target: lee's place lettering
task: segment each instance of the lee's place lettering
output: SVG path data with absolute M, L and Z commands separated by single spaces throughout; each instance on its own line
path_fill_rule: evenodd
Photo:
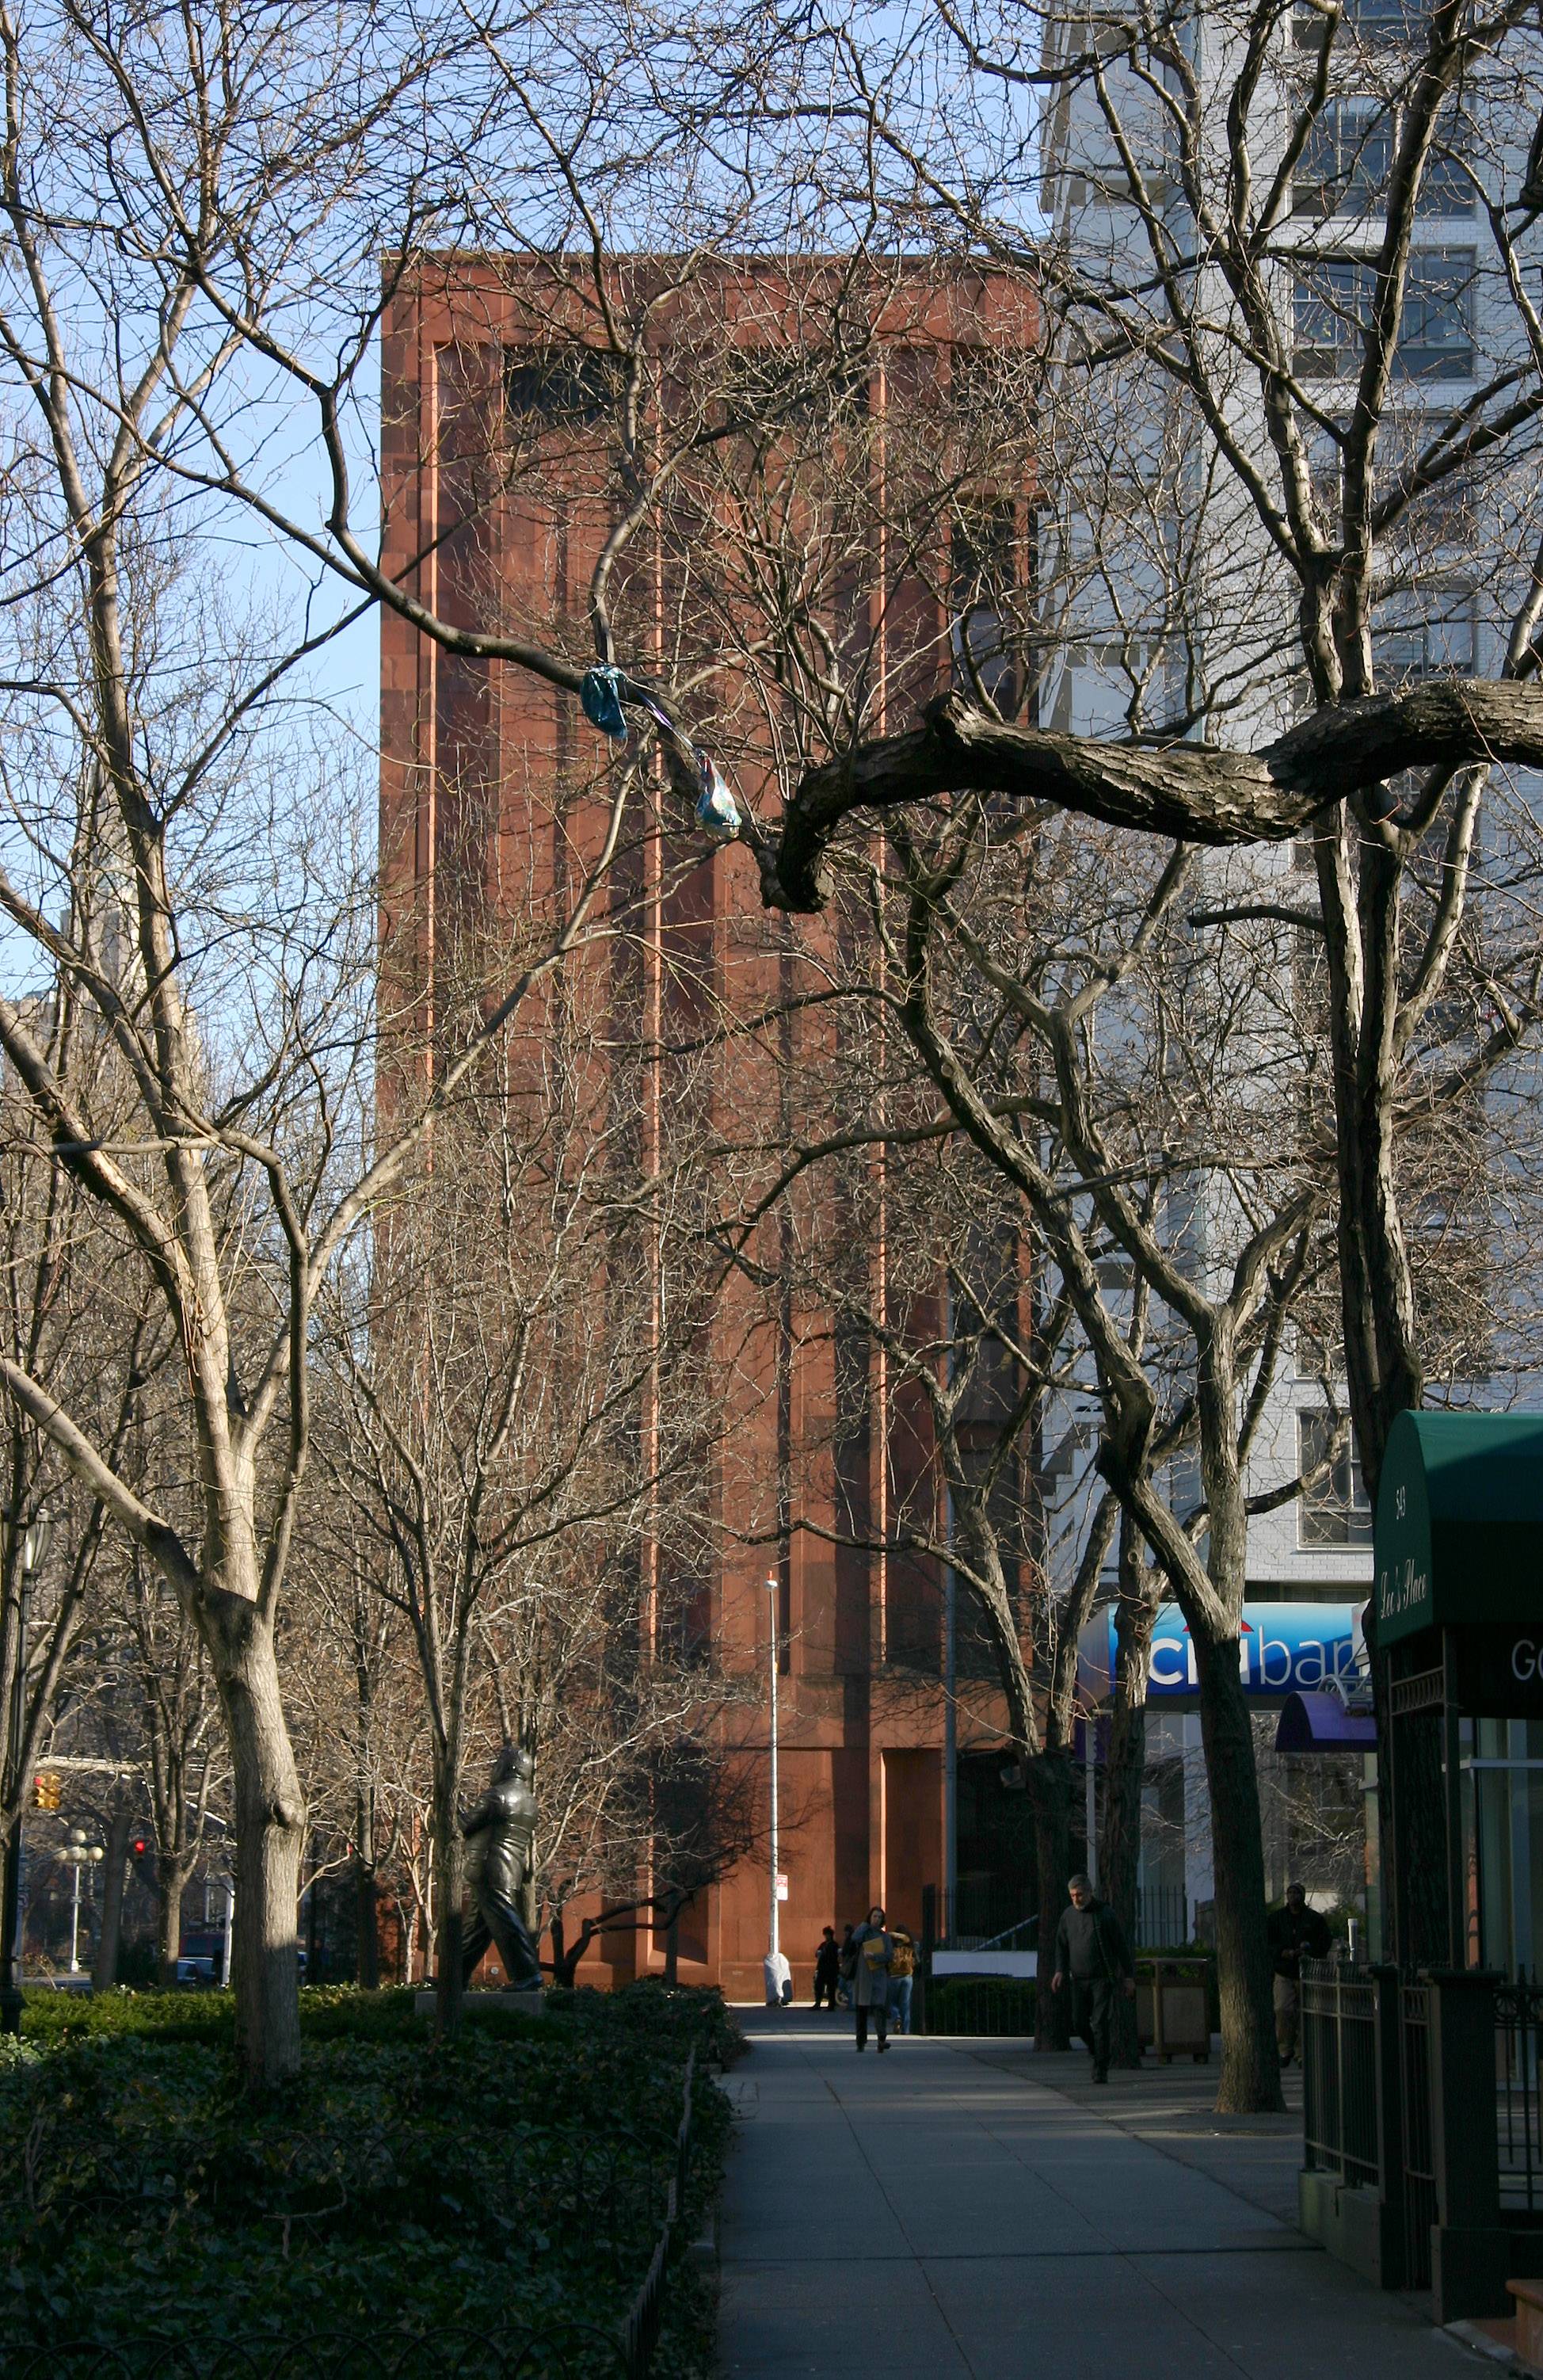
M 1422 1608 L 1429 1601 L 1428 1574 L 1423 1569 L 1416 1571 L 1413 1556 L 1407 1556 L 1401 1566 L 1390 1572 L 1386 1568 L 1379 1572 L 1378 1582 L 1378 1604 L 1380 1617 L 1391 1618 Z
M 1250 1605 L 1245 1607 L 1237 1657 L 1245 1692 L 1274 1702 L 1295 1693 L 1311 1693 L 1341 1682 L 1349 1684 L 1362 1669 L 1364 1659 L 1358 1605 Z M 1197 1692 L 1198 1671 L 1193 1645 L 1179 1608 L 1165 1604 L 1159 1611 L 1153 1633 L 1149 1692 L 1152 1698 L 1193 1697 Z M 1090 1648 L 1093 1668 L 1102 1661 L 1107 1678 L 1114 1662 L 1113 1613 L 1100 1618 L 1108 1638 Z

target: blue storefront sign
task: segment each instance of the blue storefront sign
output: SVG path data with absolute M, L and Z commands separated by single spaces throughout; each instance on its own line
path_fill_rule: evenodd
M 1240 1672 L 1246 1694 L 1263 1704 L 1279 1704 L 1291 1694 L 1352 1687 L 1366 1667 L 1360 1606 L 1346 1604 L 1276 1604 L 1246 1603 L 1239 1642 Z M 1177 1605 L 1160 1606 L 1154 1629 L 1148 1701 L 1194 1702 L 1197 1694 L 1197 1668 L 1189 1632 Z M 1115 1614 L 1111 1605 L 1089 1623 L 1079 1641 L 1079 1680 L 1085 1694 L 1096 1702 L 1106 1697 L 1115 1661 Z

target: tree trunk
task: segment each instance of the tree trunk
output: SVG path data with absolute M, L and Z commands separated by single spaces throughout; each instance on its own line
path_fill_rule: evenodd
M 236 1836 L 234 1962 L 237 2054 L 252 2089 L 273 2088 L 298 2072 L 300 2054 L 297 1927 L 298 1893 L 305 1833 L 305 1806 L 283 1712 L 272 1626 L 250 1602 L 234 1610 L 229 1597 L 212 1633 L 211 1652 L 232 1757 Z
M 380 1984 L 378 1895 L 374 1841 L 374 1816 L 371 1793 L 367 1780 L 361 1779 L 358 1791 L 356 1817 L 356 1982 L 361 1990 L 375 1991 Z
M 1071 1821 L 1074 1789 L 1072 1764 L 1066 1753 L 1047 1752 L 1024 1764 L 1035 1837 L 1038 1917 L 1037 1942 L 1039 1972 L 1046 1986 L 1036 1991 L 1036 2037 L 1039 2049 L 1064 2049 L 1070 2042 L 1070 2010 L 1065 1994 L 1054 1994 L 1047 1987 L 1057 1929 L 1068 1898 Z
M 103 1893 L 102 1917 L 96 1958 L 92 1973 L 92 1990 L 98 1995 L 115 1986 L 121 1936 L 121 1923 L 128 1844 L 132 1821 L 128 1804 L 119 1802 L 114 1808 L 107 1831 L 103 1865 Z
M 1158 1603 L 1160 1573 L 1142 1561 L 1137 1533 L 1128 1518 L 1122 1518 L 1119 1597 L 1115 1616 L 1116 1655 L 1112 1689 L 1100 1866 L 1100 1887 L 1134 1949 L 1137 1939 L 1137 1897 L 1147 1730 L 1147 1703 L 1152 1633 Z M 1133 2067 L 1140 2062 L 1134 2003 L 1122 1998 L 1118 2008 L 1116 2063 Z
M 180 1949 L 182 1900 L 196 1861 L 190 1853 L 171 1854 L 157 1848 L 155 1883 L 157 1908 L 157 1971 L 159 1983 L 167 1987 L 175 1986 Z
M 448 1764 L 441 1764 L 435 1778 L 432 1854 L 438 1912 L 435 1941 L 437 2031 L 443 2037 L 455 2034 L 460 2021 L 463 1992 L 462 1979 L 464 1849 L 457 1805 L 456 1779 Z
M 374 1991 L 380 1987 L 380 1966 L 376 1875 L 372 1864 L 361 1855 L 357 1864 L 356 1878 L 357 1908 L 356 1980 L 360 1990 Z
M 1283 2108 L 1273 2021 L 1272 1966 L 1267 1937 L 1262 1826 L 1250 1718 L 1240 1675 L 1239 1639 L 1235 1633 L 1212 1641 L 1191 1625 L 1198 1672 L 1202 1733 L 1211 1808 L 1217 1960 L 1221 1998 L 1221 2068 L 1216 2107 L 1221 2113 L 1275 2112 Z

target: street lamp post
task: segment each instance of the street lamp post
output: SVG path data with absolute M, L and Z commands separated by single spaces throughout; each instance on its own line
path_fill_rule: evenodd
M 69 1972 L 72 1975 L 79 1973 L 79 1939 L 81 1873 L 83 1868 L 99 1864 L 103 1857 L 103 1846 L 90 1844 L 83 1830 L 72 1828 L 63 1856 L 73 1868 L 72 1929 Z
M 779 1638 L 777 1624 L 780 1582 L 775 1573 L 768 1575 L 766 1585 L 770 1598 L 770 1874 L 769 1900 L 769 1958 L 774 1961 L 780 1954 L 780 1926 L 778 1888 L 779 1853 L 778 1706 Z
M 31 1579 L 45 1557 L 51 1524 L 40 1515 L 21 1527 L 17 1589 L 15 1666 L 12 1681 L 8 1740 L 14 1820 L 6 1849 L 3 1893 L 0 1897 L 0 2031 L 19 2035 L 23 2005 L 20 1987 L 21 1875 L 22 1833 L 21 1753 L 24 1730 L 27 1647 Z

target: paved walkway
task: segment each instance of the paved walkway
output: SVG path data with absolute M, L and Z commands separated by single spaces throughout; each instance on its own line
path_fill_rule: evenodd
M 893 2374 L 990 2380 L 1464 2380 L 1487 2368 L 1425 2321 L 1414 2302 L 1377 2292 L 1306 2240 L 1292 2225 L 1298 2134 L 1293 2119 L 1219 2120 L 1208 2111 L 1215 2070 L 1173 2067 L 1091 2091 L 1081 2058 L 1037 2059 L 1029 2045 L 914 2039 L 856 2057 L 848 2022 L 808 2011 L 738 2010 L 753 2046 L 729 2080 L 744 2123 L 731 2165 L 723 2238 L 722 2362 L 729 2380 Z

